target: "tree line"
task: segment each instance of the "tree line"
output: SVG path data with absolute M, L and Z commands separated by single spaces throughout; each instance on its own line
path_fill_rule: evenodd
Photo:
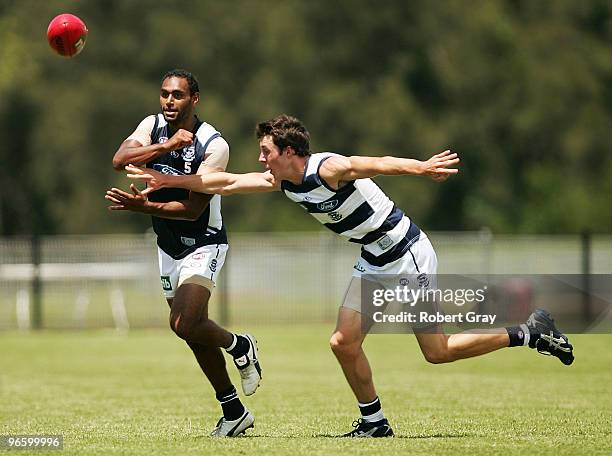
M 104 191 L 111 186 L 127 187 L 128 180 L 110 167 L 114 151 L 146 115 L 157 112 L 160 77 L 170 68 L 187 68 L 198 76 L 201 89 L 200 117 L 219 128 L 231 146 L 230 172 L 260 171 L 254 124 L 283 112 L 302 118 L 311 132 L 314 150 L 366 155 L 394 155 L 424 159 L 450 147 L 462 156 L 461 174 L 440 185 L 418 177 L 376 178 L 392 199 L 426 230 L 472 230 L 485 226 L 502 233 L 574 233 L 585 229 L 609 233 L 612 228 L 612 160 L 610 152 L 612 116 L 612 7 L 608 1 L 541 0 L 405 1 L 338 0 L 333 2 L 292 0 L 181 1 L 172 3 L 140 0 L 70 1 L 0 0 L 0 120 L 2 164 L 0 171 L 0 227 L 2 235 L 29 234 L 136 232 L 146 230 L 150 223 L 145 215 L 107 212 Z M 229 231 L 315 230 L 321 227 L 279 194 L 224 197 L 224 215 Z M 61 11 L 76 14 L 87 23 L 90 33 L 83 53 L 73 59 L 63 59 L 50 51 L 45 35 L 48 22 Z

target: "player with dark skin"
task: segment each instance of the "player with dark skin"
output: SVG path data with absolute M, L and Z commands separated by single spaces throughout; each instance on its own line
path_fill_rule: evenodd
M 217 392 L 227 389 L 231 384 L 227 371 L 224 357 L 219 347 L 228 347 L 232 341 L 232 335 L 208 318 L 208 304 L 211 292 L 205 287 L 187 283 L 178 288 L 175 298 L 167 300 L 171 310 L 170 319 L 172 328 L 178 336 L 187 341 L 203 371 Z M 174 133 L 165 143 L 143 146 L 137 141 L 128 139 L 121 144 L 113 159 L 113 167 L 121 172 L 127 164 L 134 163 L 142 165 L 161 155 L 192 144 L 193 140 L 193 130 L 196 124 L 195 107 L 199 100 L 199 93 L 191 95 L 185 78 L 172 77 L 163 81 L 160 92 L 160 103 L 164 117 Z M 130 184 L 131 194 L 117 188 L 113 188 L 107 192 L 106 199 L 114 203 L 109 210 L 127 210 L 176 219 L 196 220 L 206 208 L 213 195 L 191 192 L 188 200 L 164 203 L 152 202 L 137 189 L 135 184 Z M 206 172 L 220 171 L 217 169 L 211 169 Z

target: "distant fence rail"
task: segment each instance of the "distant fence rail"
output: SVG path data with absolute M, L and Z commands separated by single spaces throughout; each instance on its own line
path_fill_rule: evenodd
M 168 310 L 159 285 L 155 239 L 149 235 L 109 235 L 105 236 L 47 236 L 39 238 L 0 238 L 0 329 L 115 327 L 121 329 L 167 325 Z M 210 307 L 211 315 L 223 323 L 239 325 L 286 322 L 333 321 L 360 248 L 325 232 L 310 233 L 235 233 L 230 236 L 230 252 Z M 438 255 L 440 273 L 483 274 L 549 274 L 612 273 L 612 236 L 587 235 L 577 236 L 494 236 L 485 230 L 479 232 L 429 233 Z
M 143 275 L 143 263 L 115 263 L 107 262 L 105 263 L 73 263 L 75 264 L 56 263 L 40 264 L 37 271 L 37 266 L 33 264 L 16 264 L 0 265 L 0 281 L 30 281 L 38 274 L 43 281 L 66 281 L 89 280 L 100 280 L 104 281 L 121 279 L 126 280 L 142 279 Z

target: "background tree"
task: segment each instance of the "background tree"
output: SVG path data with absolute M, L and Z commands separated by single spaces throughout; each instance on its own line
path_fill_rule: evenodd
M 201 116 L 219 128 L 231 144 L 230 171 L 242 172 L 259 169 L 254 123 L 286 111 L 303 119 L 312 131 L 314 150 L 332 150 L 342 153 L 425 157 L 450 147 L 462 155 L 462 173 L 442 186 L 422 179 L 378 178 L 396 203 L 427 229 L 476 229 L 486 224 L 496 232 L 551 233 L 577 232 L 586 227 L 601 233 L 612 231 L 612 161 L 610 152 L 612 115 L 612 9 L 609 2 L 556 0 L 394 1 L 341 0 L 332 2 L 254 0 L 160 2 L 139 0 L 72 1 L 0 0 L 0 208 L 1 234 L 126 232 L 146 230 L 150 222 L 137 214 L 108 214 L 103 194 L 108 185 L 126 186 L 128 181 L 109 164 L 116 147 L 146 114 L 157 112 L 160 76 L 169 69 L 182 66 L 198 74 L 202 91 Z M 319 225 L 274 194 L 224 198 L 225 217 L 230 231 L 319 229 Z M 49 20 L 63 11 L 82 16 L 91 32 L 85 49 L 77 58 L 66 60 L 52 54 L 44 37 Z

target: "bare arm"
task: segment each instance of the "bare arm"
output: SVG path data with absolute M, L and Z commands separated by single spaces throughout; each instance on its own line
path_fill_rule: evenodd
M 127 164 L 132 163 L 143 165 L 168 152 L 167 147 L 163 144 L 153 144 L 148 146 L 144 146 L 135 140 L 125 140 L 116 152 L 112 160 L 113 168 L 118 171 L 122 170 Z
M 164 218 L 194 221 L 198 219 L 208 206 L 213 195 L 203 194 L 202 193 L 190 192 L 188 200 L 174 201 L 164 203 L 148 202 L 153 205 L 150 213 L 153 215 Z
M 155 144 L 150 144 L 150 134 L 153 127 L 153 118 L 149 117 L 140 124 L 131 136 L 120 145 L 113 158 L 113 167 L 117 170 L 123 170 L 126 165 L 131 163 L 139 165 L 143 165 L 173 150 L 179 149 L 191 144 L 193 140 L 193 134 L 185 129 L 179 129 L 167 142 Z
M 183 188 L 196 192 L 226 195 L 242 193 L 252 193 L 276 191 L 280 189 L 280 185 L 269 172 L 260 173 L 235 174 L 223 172 L 217 172 L 204 175 L 187 175 L 175 176 L 162 174 L 154 170 L 141 168 L 129 164 L 125 169 L 130 173 L 126 176 L 132 179 L 140 180 L 146 182 L 148 187 L 141 192 L 144 195 L 164 187 Z
M 429 160 L 425 161 L 387 156 L 388 157 L 374 157 L 352 156 L 348 157 L 338 156 L 331 157 L 322 164 L 320 171 L 321 177 L 331 186 L 337 188 L 347 182 L 363 178 L 369 178 L 378 175 L 423 175 L 428 176 L 435 180 L 440 181 L 447 179 L 452 174 L 456 174 L 458 169 L 449 167 L 455 165 L 460 161 L 456 153 L 447 150 L 439 154 L 434 155 Z
M 153 202 L 148 200 L 147 196 L 138 190 L 134 184 L 130 184 L 131 193 L 122 190 L 117 188 L 112 188 L 106 192 L 105 198 L 112 203 L 108 210 L 127 210 L 164 218 L 173 219 L 194 221 L 201 215 L 209 203 L 213 195 L 208 195 L 199 193 L 191 192 L 187 200 L 165 202 Z
M 197 220 L 208 205 L 213 195 L 204 194 L 191 191 L 187 199 L 178 201 L 160 202 L 153 202 L 149 200 L 145 192 L 140 192 L 133 183 L 130 187 L 131 193 L 115 188 L 110 189 L 106 194 L 105 198 L 113 203 L 108 209 L 113 210 L 128 210 L 147 214 L 163 218 L 186 220 L 192 221 Z M 204 160 L 200 165 L 197 171 L 197 175 L 208 174 L 225 170 L 229 155 L 229 147 L 223 138 L 217 138 L 215 144 L 211 144 Z

